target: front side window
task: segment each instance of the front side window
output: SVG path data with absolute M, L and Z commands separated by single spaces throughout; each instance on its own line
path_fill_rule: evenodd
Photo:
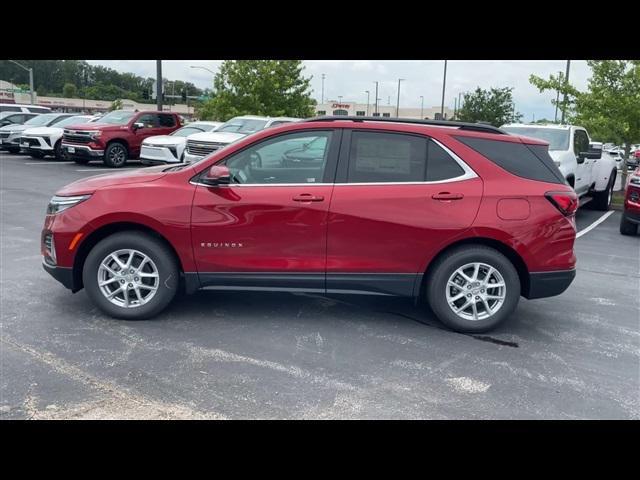
M 232 175 L 232 183 L 241 184 L 310 184 L 323 182 L 332 133 L 328 131 L 308 131 L 281 135 L 245 149 L 224 160 Z
M 142 123 L 144 126 L 144 128 L 156 128 L 160 126 L 159 119 L 159 115 L 155 114 L 144 114 L 136 119 L 135 123 Z
M 574 152 L 576 156 L 583 152 L 589 152 L 589 140 L 585 131 L 581 130 L 576 130 L 574 134 Z
M 368 132 L 354 131 L 352 135 L 349 161 L 348 178 L 349 183 L 411 182 L 424 182 L 425 174 L 427 154 L 427 139 L 416 136 L 392 133 Z

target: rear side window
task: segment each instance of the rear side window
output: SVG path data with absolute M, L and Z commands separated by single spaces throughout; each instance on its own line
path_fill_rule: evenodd
M 447 152 L 434 142 L 430 140 L 429 142 L 426 178 L 427 181 L 437 181 L 456 178 L 465 174 L 464 170 L 462 168 Z
M 425 138 L 403 134 L 372 132 L 359 132 L 352 132 L 349 166 L 348 183 L 414 182 L 424 182 L 426 164 L 427 142 Z
M 456 136 L 457 140 L 471 148 L 502 168 L 515 175 L 532 180 L 554 183 L 565 183 L 564 178 L 549 156 L 545 145 L 544 150 L 544 156 L 540 151 L 539 146 L 479 138 Z
M 159 114 L 160 120 L 160 126 L 163 127 L 174 127 L 176 124 L 175 117 L 172 115 L 167 115 L 161 114 L 160 116 Z

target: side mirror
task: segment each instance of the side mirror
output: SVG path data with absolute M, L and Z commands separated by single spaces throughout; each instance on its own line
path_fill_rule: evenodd
M 141 122 L 134 122 L 132 126 L 133 130 L 136 131 L 136 130 L 144 128 L 144 124 Z
M 231 175 L 228 167 L 223 165 L 215 165 L 210 168 L 202 179 L 202 182 L 208 185 L 216 186 L 217 185 L 226 185 L 231 183 Z
M 602 147 L 601 145 L 593 146 L 595 145 L 590 145 L 589 150 L 586 152 L 582 152 L 579 154 L 585 158 L 597 160 L 602 158 Z

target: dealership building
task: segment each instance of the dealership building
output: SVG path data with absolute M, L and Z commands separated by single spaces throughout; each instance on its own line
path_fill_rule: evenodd
M 434 120 L 447 119 L 451 119 L 454 114 L 453 110 L 445 106 L 443 115 L 441 117 L 441 106 L 427 107 L 400 107 L 397 115 L 395 105 L 382 105 L 366 104 L 351 102 L 339 102 L 332 100 L 315 106 L 316 114 L 320 116 L 325 115 L 371 116 L 392 117 L 399 117 L 417 119 L 430 119 Z

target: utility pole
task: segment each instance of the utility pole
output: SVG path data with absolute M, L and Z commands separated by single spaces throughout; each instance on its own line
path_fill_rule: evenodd
M 444 119 L 444 102 L 445 96 L 446 80 L 447 64 L 447 60 L 445 60 L 444 67 L 443 85 L 442 90 L 441 112 L 441 119 Z
M 366 116 L 369 116 L 369 111 L 370 95 L 370 91 L 368 90 L 364 92 L 367 94 L 367 103 L 366 112 Z
M 424 101 L 424 96 L 420 96 L 421 102 L 421 111 L 420 118 L 421 120 L 424 119 L 423 111 Z
M 400 87 L 401 81 L 403 81 L 406 79 L 398 79 L 398 83 L 397 100 L 396 113 L 396 117 L 399 118 L 399 110 L 400 92 Z
M 161 60 L 156 60 L 157 72 L 156 86 L 157 106 L 157 110 L 161 112 L 163 108 L 162 97 L 163 86 L 162 71 L 162 67 Z
M 559 95 L 560 91 L 561 90 L 557 89 L 556 104 L 555 106 L 554 123 L 557 123 L 558 106 L 559 100 Z M 560 70 L 558 77 L 560 80 L 562 77 L 562 73 Z
M 17 65 L 23 69 L 29 72 L 30 97 L 30 102 L 32 105 L 35 104 L 35 98 L 33 82 L 33 68 L 29 67 L 27 67 L 18 62 L 13 60 L 8 60 L 11 62 Z
M 453 119 L 457 118 L 456 117 L 457 111 L 457 98 L 454 97 L 454 112 Z
M 321 104 L 325 103 L 324 102 L 324 82 L 326 75 L 324 73 L 321 75 L 322 81 L 322 87 L 321 100 Z
M 566 68 L 565 81 L 565 92 L 563 98 L 563 104 L 562 111 L 561 124 L 564 124 L 565 120 L 565 116 L 567 97 L 566 87 L 568 86 L 570 67 L 570 60 L 567 60 Z
M 375 95 L 376 100 L 375 101 L 375 112 L 373 113 L 377 114 L 378 112 L 378 99 L 379 101 L 378 94 L 378 81 L 376 81 L 374 82 L 376 86 Z

